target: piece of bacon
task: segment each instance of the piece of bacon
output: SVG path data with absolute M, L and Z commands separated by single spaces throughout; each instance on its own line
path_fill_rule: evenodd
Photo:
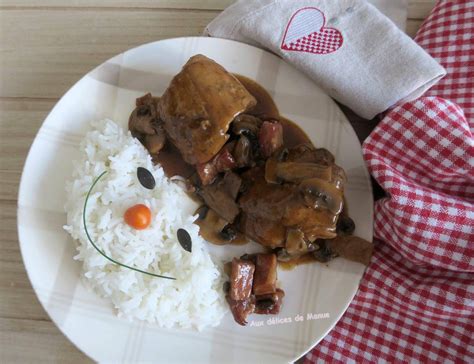
M 261 153 L 264 158 L 268 158 L 277 150 L 283 146 L 283 128 L 280 122 L 274 121 L 264 121 L 260 129 L 258 139 L 259 137 L 259 144 Z
M 236 162 L 234 158 L 231 153 L 225 145 L 216 156 L 208 162 L 199 164 L 196 165 L 196 170 L 204 186 L 212 183 L 216 177 L 219 173 L 234 169 L 236 166 Z

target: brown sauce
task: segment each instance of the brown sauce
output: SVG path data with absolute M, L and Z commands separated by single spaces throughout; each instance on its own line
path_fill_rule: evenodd
M 170 177 L 178 175 L 188 179 L 195 171 L 193 166 L 185 162 L 180 153 L 178 149 L 169 141 L 168 141 L 163 149 L 159 153 L 152 156 L 152 159 L 155 164 L 159 163 L 162 167 L 166 175 L 166 176 Z
M 280 117 L 278 109 L 272 98 L 266 90 L 260 85 L 256 82 L 244 76 L 237 74 L 233 75 L 238 79 L 251 95 L 253 95 L 257 101 L 257 105 L 247 112 L 262 119 L 279 119 Z
M 312 144 L 309 138 L 303 130 L 293 122 L 287 119 L 280 116 L 279 120 L 283 127 L 284 142 L 285 148 L 292 148 L 304 143 L 308 143 Z
M 284 141 L 285 147 L 291 148 L 303 143 L 311 143 L 310 139 L 302 129 L 296 124 L 290 120 L 285 118 L 280 115 L 277 107 L 269 93 L 260 85 L 256 82 L 242 75 L 235 74 L 236 77 L 252 95 L 256 98 L 257 102 L 256 106 L 247 112 L 262 119 L 272 119 L 279 120 L 283 127 Z
M 298 266 L 299 265 L 311 263 L 319 261 L 310 253 L 309 254 L 305 254 L 297 258 L 289 260 L 284 262 L 280 261 L 278 263 L 280 267 L 284 270 L 291 270 Z

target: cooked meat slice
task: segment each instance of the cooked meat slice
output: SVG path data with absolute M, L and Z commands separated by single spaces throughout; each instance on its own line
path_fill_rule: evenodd
M 255 265 L 250 261 L 243 260 L 235 258 L 232 261 L 232 265 L 230 277 L 230 289 L 229 294 L 231 299 L 236 301 L 245 300 L 249 299 L 251 295 L 252 291 L 252 286 L 254 278 Z
M 255 313 L 260 314 L 278 314 L 280 311 L 281 305 L 283 301 L 283 298 L 285 294 L 283 290 L 277 288 L 274 293 L 257 296 L 256 297 L 255 309 Z
M 242 183 L 242 179 L 237 174 L 230 171 L 226 172 L 223 178 L 219 183 L 222 188 L 228 193 L 231 198 L 235 200 L 236 199 L 241 187 Z
M 243 326 L 247 325 L 247 319 L 248 315 L 254 312 L 255 308 L 255 299 L 253 296 L 246 300 L 242 300 L 238 301 L 234 300 L 228 295 L 226 295 L 226 299 L 229 305 L 231 311 L 236 322 Z
M 246 188 L 239 199 L 239 203 L 243 213 L 242 226 L 242 231 L 257 242 L 265 246 L 276 247 L 284 247 L 287 235 L 286 228 L 300 229 L 304 234 L 306 241 L 311 242 L 318 238 L 334 238 L 336 233 L 337 212 L 337 197 L 343 193 L 332 185 L 332 189 L 320 189 L 333 199 L 323 206 L 323 200 L 317 205 L 317 195 L 311 195 L 311 186 L 307 185 L 309 197 L 305 198 L 305 191 L 295 184 L 269 184 L 262 177 L 263 173 L 261 168 L 254 168 L 243 175 L 244 183 Z M 325 199 L 321 195 L 320 200 Z
M 160 117 L 164 120 L 166 130 L 170 139 L 179 149 L 185 161 L 191 164 L 204 163 L 213 158 L 224 145 L 228 138 L 227 131 L 232 120 L 239 114 L 256 105 L 256 100 L 235 77 L 214 61 L 202 55 L 197 55 L 190 58 L 181 71 L 174 77 L 169 86 L 161 98 L 159 104 Z
M 143 134 L 148 135 L 152 135 L 156 134 L 156 131 L 154 125 L 158 120 L 157 103 L 159 99 L 154 97 L 149 93 L 141 97 L 136 100 L 136 107 L 131 114 L 129 118 L 128 127 L 131 132 L 133 136 L 137 137 Z
M 264 121 L 260 128 L 259 135 L 259 141 L 260 149 L 261 153 L 264 158 L 269 158 L 272 154 L 283 146 L 283 128 L 281 124 L 277 122 Z
M 205 186 L 198 191 L 198 194 L 204 199 L 205 203 L 219 215 L 230 223 L 232 223 L 240 211 L 237 204 L 227 192 L 227 191 L 220 187 L 218 182 L 208 186 Z
M 275 254 L 257 254 L 256 257 L 255 271 L 253 285 L 253 292 L 256 296 L 261 295 L 274 293 L 276 289 L 277 271 L 277 260 Z
M 202 197 L 207 205 L 219 215 L 230 223 L 232 223 L 240 211 L 239 207 L 235 201 L 237 195 L 241 184 L 241 178 L 231 172 L 227 172 L 224 177 L 215 181 L 212 185 L 203 186 L 198 190 L 198 194 Z
M 271 221 L 280 221 L 285 214 L 286 208 L 295 197 L 293 196 L 300 194 L 297 187 L 292 185 L 279 185 L 266 183 L 263 169 L 258 167 L 250 170 L 243 176 L 244 182 L 246 186 L 246 190 L 239 199 L 239 203 L 243 211 L 253 218 L 256 217 Z
M 340 256 L 353 261 L 359 262 L 365 265 L 369 264 L 373 251 L 373 244 L 366 240 L 356 236 L 338 236 L 333 239 L 329 239 L 325 241 L 327 247 L 329 251 L 336 255 Z
M 250 238 L 262 245 L 272 248 L 283 247 L 285 243 L 286 233 L 286 227 L 277 221 L 277 222 L 268 220 L 251 215 L 241 214 L 240 230 Z

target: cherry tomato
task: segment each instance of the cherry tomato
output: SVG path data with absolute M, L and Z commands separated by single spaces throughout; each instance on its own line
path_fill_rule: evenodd
M 142 204 L 138 204 L 129 208 L 125 211 L 124 218 L 125 222 L 130 226 L 135 229 L 140 230 L 147 228 L 151 222 L 151 211 L 146 205 Z

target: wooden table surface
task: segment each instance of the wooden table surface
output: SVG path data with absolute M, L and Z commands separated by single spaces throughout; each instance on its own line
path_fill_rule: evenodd
M 112 56 L 135 46 L 160 39 L 201 34 L 206 25 L 233 1 L 228 0 L 52 0 L 0 0 L 0 363 L 25 362 L 91 362 L 88 358 L 64 337 L 52 322 L 38 301 L 27 277 L 20 253 L 16 224 L 16 211 L 18 187 L 24 162 L 29 148 L 44 119 L 57 101 L 81 76 Z M 435 0 L 409 0 L 407 33 L 413 36 L 434 5 Z

